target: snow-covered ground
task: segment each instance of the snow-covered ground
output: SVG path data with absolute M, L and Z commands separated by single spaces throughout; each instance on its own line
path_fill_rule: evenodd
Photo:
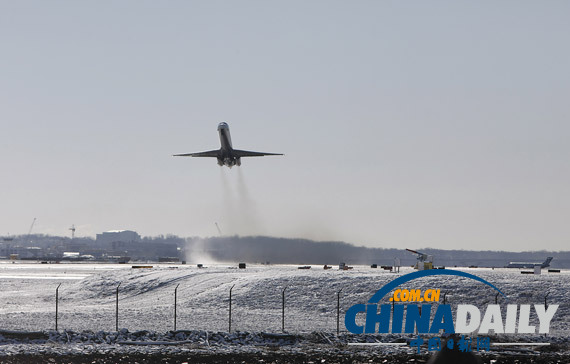
M 292 265 L 248 265 L 247 269 L 238 269 L 234 266 L 218 264 L 199 269 L 195 266 L 152 264 L 153 268 L 132 268 L 132 264 L 31 264 L 0 262 L 0 327 L 4 330 L 35 332 L 53 330 L 55 326 L 56 289 L 60 284 L 58 327 L 60 334 L 50 333 L 50 343 L 59 345 L 70 343 L 69 350 L 96 344 L 105 350 L 130 340 L 186 341 L 209 346 L 208 337 L 213 345 L 221 339 L 222 345 L 247 342 L 255 346 L 261 332 L 266 344 L 285 338 L 263 336 L 282 333 L 282 293 L 285 288 L 285 332 L 298 335 L 298 342 L 310 342 L 311 335 L 320 334 L 319 340 L 333 348 L 338 342 L 397 340 L 394 335 L 378 335 L 370 339 L 348 334 L 344 326 L 344 313 L 352 305 L 366 302 L 383 285 L 401 275 L 412 272 L 412 268 L 403 268 L 399 274 L 363 266 L 355 266 L 353 270 L 324 269 L 319 265 L 303 271 Z M 522 275 L 518 269 L 453 268 L 468 272 L 488 281 L 507 294 L 510 304 L 544 304 L 545 296 L 548 304 L 558 304 L 559 308 L 551 323 L 550 337 L 553 342 L 567 342 L 570 335 L 570 271 L 537 275 Z M 482 308 L 498 299 L 498 304 L 507 304 L 494 290 L 479 282 L 454 276 L 434 276 L 414 280 L 399 288 L 419 289 L 439 288 L 448 304 L 473 304 Z M 0 353 L 28 351 L 33 343 L 0 336 Z M 228 337 L 228 320 L 229 294 L 232 287 L 232 332 L 252 333 Z M 116 289 L 119 285 L 119 328 L 125 329 L 121 338 L 115 334 Z M 174 328 L 174 293 L 177 286 L 177 330 L 189 330 L 184 334 L 165 334 Z M 336 334 L 337 295 L 340 290 L 340 318 L 341 340 Z M 550 341 L 541 334 L 524 336 L 525 341 Z M 221 337 L 212 339 L 217 331 Z M 515 342 L 517 338 L 504 338 Z
M 58 329 L 104 331 L 115 331 L 116 289 L 119 284 L 119 327 L 134 330 L 166 331 L 174 328 L 174 292 L 177 285 L 177 329 L 193 330 L 228 331 L 229 292 L 232 285 L 232 330 L 256 332 L 281 332 L 282 292 L 285 287 L 285 330 L 294 333 L 304 333 L 316 331 L 336 332 L 337 291 L 341 291 L 341 330 L 345 332 L 342 313 L 355 303 L 366 303 L 375 291 L 399 275 L 382 270 L 359 265 L 348 271 L 341 271 L 336 268 L 324 271 L 320 265 L 304 271 L 292 265 L 248 265 L 247 270 L 225 265 L 215 265 L 200 269 L 195 266 L 150 264 L 153 268 L 132 269 L 131 265 L 79 264 L 6 264 L 0 264 L 0 324 L 2 328 L 12 330 L 49 330 L 55 328 L 55 292 L 60 283 Z M 507 294 L 510 303 L 523 304 L 543 304 L 546 295 L 548 304 L 560 304 L 559 309 L 552 321 L 551 334 L 570 335 L 570 271 L 523 276 L 518 269 L 482 269 L 456 268 L 472 273 L 488 281 Z M 451 304 L 469 303 L 481 307 L 495 302 L 496 291 L 476 281 L 457 277 L 434 276 L 415 280 L 400 288 L 441 288 L 441 302 L 445 293 L 447 302 Z M 411 272 L 412 268 L 402 268 L 400 275 Z M 506 303 L 499 296 L 498 304 Z

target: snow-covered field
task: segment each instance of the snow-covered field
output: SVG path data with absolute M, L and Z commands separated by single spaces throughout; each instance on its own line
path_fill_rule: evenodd
M 337 292 L 341 290 L 341 330 L 345 331 L 342 313 L 355 303 L 366 303 L 375 291 L 398 275 L 384 270 L 361 266 L 348 271 L 341 271 L 336 268 L 324 271 L 320 265 L 308 270 L 286 265 L 267 266 L 261 265 L 239 269 L 226 265 L 215 265 L 200 269 L 195 266 L 150 264 L 153 268 L 132 269 L 130 265 L 80 264 L 0 264 L 0 326 L 12 330 L 49 330 L 55 328 L 55 292 L 59 283 L 59 329 L 104 331 L 115 331 L 116 289 L 119 284 L 119 327 L 134 330 L 166 331 L 174 328 L 174 292 L 177 285 L 177 328 L 191 330 L 228 331 L 229 292 L 232 285 L 232 330 L 247 331 L 281 332 L 282 292 L 285 287 L 285 331 L 301 333 L 317 331 L 336 332 Z M 570 271 L 523 276 L 518 269 L 483 269 L 455 268 L 469 272 L 490 282 L 507 294 L 510 303 L 525 304 L 543 304 L 546 295 L 548 304 L 560 304 L 559 310 L 552 321 L 551 334 L 570 335 Z M 441 288 L 441 302 L 445 293 L 447 302 L 451 304 L 469 303 L 481 307 L 495 302 L 496 291 L 478 282 L 458 277 L 434 276 L 412 281 L 406 288 Z M 403 268 L 399 275 L 411 272 L 412 268 Z M 505 303 L 499 295 L 498 304 Z
M 194 336 L 204 342 L 202 336 L 212 333 L 228 331 L 229 296 L 232 286 L 232 331 L 255 333 L 282 333 L 282 293 L 285 288 L 285 332 L 306 336 L 316 332 L 321 333 L 323 342 L 332 344 L 336 333 L 337 295 L 340 290 L 340 334 L 347 334 L 344 324 L 344 313 L 352 305 L 366 302 L 383 285 L 401 275 L 412 272 L 412 268 L 403 268 L 399 274 L 363 266 L 346 271 L 334 269 L 325 270 L 319 265 L 303 271 L 292 265 L 248 265 L 247 269 L 238 269 L 234 266 L 218 264 L 199 269 L 195 266 L 181 265 L 150 264 L 152 268 L 132 268 L 132 265 L 86 264 L 31 264 L 0 262 L 0 326 L 3 330 L 24 331 L 46 331 L 55 329 L 56 288 L 59 284 L 59 304 L 58 329 L 76 332 L 99 332 L 100 341 L 115 344 L 118 338 L 109 334 L 115 331 L 116 290 L 119 285 L 119 328 L 132 333 L 143 330 L 153 333 L 165 333 L 174 328 L 174 293 L 177 286 L 177 329 L 194 332 L 182 337 L 182 341 Z M 453 268 L 468 272 L 488 281 L 507 294 L 510 304 L 544 304 L 545 296 L 548 304 L 558 304 L 559 308 L 551 323 L 550 337 L 554 340 L 567 342 L 570 335 L 570 271 L 537 275 L 522 275 L 518 269 L 487 269 Z M 452 305 L 470 303 L 482 308 L 498 299 L 499 304 L 507 303 L 494 290 L 477 281 L 453 276 L 434 276 L 414 280 L 400 288 L 439 288 L 447 303 Z M 17 347 L 18 341 L 4 340 L 2 351 Z M 73 342 L 73 334 L 66 333 L 67 341 Z M 536 334 L 536 340 L 549 340 Z M 535 340 L 527 334 L 524 340 Z M 166 340 L 160 334 L 156 340 Z M 127 335 L 122 340 L 133 339 Z M 385 340 L 395 340 L 392 335 Z M 138 334 L 146 337 L 154 334 Z

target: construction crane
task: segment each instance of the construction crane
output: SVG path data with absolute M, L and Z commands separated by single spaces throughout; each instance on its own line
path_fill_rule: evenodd
M 419 270 L 429 269 L 433 269 L 433 255 L 430 255 L 406 248 L 406 251 L 408 251 L 417 255 L 417 262 L 415 266 L 413 267 Z
M 36 218 L 34 218 L 32 223 L 30 227 L 28 232 L 28 236 L 31 235 L 32 231 L 33 228 L 36 221 Z
M 31 236 L 32 230 L 36 221 L 36 218 L 34 218 L 28 232 L 27 237 L 28 242 L 32 243 L 31 242 L 30 238 Z
M 219 227 L 218 223 L 216 222 L 215 221 L 215 225 L 220 236 L 222 236 L 222 232 L 220 228 Z

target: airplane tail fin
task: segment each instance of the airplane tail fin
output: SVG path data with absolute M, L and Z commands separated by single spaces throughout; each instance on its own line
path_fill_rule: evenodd
M 543 268 L 545 268 L 550 266 L 550 262 L 552 261 L 553 257 L 547 257 L 547 259 L 545 261 L 542 265 Z

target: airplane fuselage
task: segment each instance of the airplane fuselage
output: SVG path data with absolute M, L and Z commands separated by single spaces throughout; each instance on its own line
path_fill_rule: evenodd
M 222 166 L 225 165 L 231 168 L 232 166 L 236 165 L 241 166 L 241 158 L 237 157 L 233 152 L 233 148 L 232 143 L 231 136 L 228 124 L 223 122 L 218 125 L 218 131 L 221 145 L 217 159 L 218 165 Z
M 550 266 L 550 263 L 553 258 L 554 257 L 549 257 L 543 262 L 510 262 L 507 266 L 507 268 L 534 268 L 535 266 L 539 266 L 542 268 L 546 268 Z

